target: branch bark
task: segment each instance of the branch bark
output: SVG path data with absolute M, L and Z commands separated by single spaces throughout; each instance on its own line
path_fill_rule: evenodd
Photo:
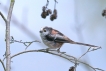
M 8 13 L 6 25 L 6 57 L 7 55 L 6 60 L 6 71 L 10 71 L 11 62 L 10 49 L 10 24 L 12 12 L 14 4 L 14 2 L 16 1 L 12 0 L 11 1 Z
M 97 70 L 100 70 L 100 71 L 106 71 L 98 68 L 95 68 L 86 63 L 85 62 L 81 61 L 76 58 L 74 56 L 70 56 L 70 55 L 64 53 L 64 54 L 62 52 L 59 53 L 56 51 L 56 52 L 51 52 L 55 50 L 49 50 L 49 51 L 46 51 L 46 49 L 40 49 L 40 50 L 28 50 L 28 51 L 23 51 L 18 53 L 11 56 L 11 59 L 19 55 L 24 54 L 24 53 L 28 53 L 28 52 L 44 52 L 44 53 L 47 53 L 61 57 L 73 63 L 76 64 L 76 62 L 78 62 L 77 64 L 81 63 L 88 66 L 89 67 L 95 71 Z M 56 52 L 57 52 L 57 53 Z M 77 60 L 77 61 L 76 61 Z
M 19 55 L 30 52 L 42 52 L 47 53 L 61 57 L 66 59 L 69 60 L 69 61 L 74 63 L 73 60 L 77 60 L 78 59 L 73 56 L 68 55 L 62 52 L 59 52 L 59 53 L 55 50 L 51 50 L 47 51 L 46 49 L 41 49 L 39 50 L 29 50 L 20 52 L 11 56 L 11 59 Z

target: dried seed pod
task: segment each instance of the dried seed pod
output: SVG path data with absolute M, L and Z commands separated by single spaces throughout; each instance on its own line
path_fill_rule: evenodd
M 57 14 L 57 10 L 55 8 L 53 12 L 55 14 Z
M 52 14 L 50 17 L 51 22 L 52 21 L 54 20 L 54 16 Z
M 46 12 L 42 12 L 41 17 L 45 19 L 46 17 Z
M 57 14 L 53 14 L 54 19 L 57 19 Z
M 70 67 L 69 71 L 74 71 L 75 69 L 75 67 L 73 66 L 71 67 Z
M 42 8 L 43 13 L 44 11 L 45 13 L 46 8 L 44 5 Z
M 53 14 L 52 13 L 51 9 L 49 9 L 47 10 L 49 14 Z
M 46 10 L 46 16 L 50 15 L 49 14 L 48 10 Z
M 50 16 L 50 20 L 53 21 L 55 19 L 57 19 L 57 14 L 53 14 Z
M 46 9 L 46 14 L 47 16 L 53 12 L 49 9 L 47 11 Z
M 106 10 L 103 10 L 102 15 L 102 16 L 106 16 Z

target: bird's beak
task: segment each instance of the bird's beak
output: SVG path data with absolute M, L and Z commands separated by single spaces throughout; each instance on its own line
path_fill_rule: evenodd
M 43 32 L 43 28 L 41 28 L 39 32 L 42 33 Z

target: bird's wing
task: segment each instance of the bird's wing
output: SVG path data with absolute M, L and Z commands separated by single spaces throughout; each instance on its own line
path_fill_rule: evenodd
M 69 43 L 74 41 L 71 40 L 63 34 L 57 30 L 53 29 L 52 29 L 51 33 L 48 35 L 46 35 L 46 38 L 48 41 L 52 41 L 64 43 Z
M 69 43 L 70 41 L 71 40 L 67 37 L 63 35 L 57 34 L 52 35 L 54 34 L 52 34 L 50 34 L 46 36 L 46 38 L 48 41 L 52 41 L 64 43 Z

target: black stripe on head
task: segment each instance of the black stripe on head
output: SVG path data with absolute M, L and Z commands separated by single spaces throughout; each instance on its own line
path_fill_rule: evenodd
M 63 34 L 57 30 L 50 27 L 47 27 L 47 26 L 42 29 L 44 30 L 45 29 L 50 31 L 50 33 L 53 29 L 54 30 L 57 32 L 59 32 L 57 33 L 63 36 Z
M 49 27 L 46 26 L 42 29 L 51 29 L 53 28 Z
M 45 29 L 51 32 L 52 30 L 52 28 L 51 27 L 47 27 L 47 26 L 42 29 L 44 30 Z

